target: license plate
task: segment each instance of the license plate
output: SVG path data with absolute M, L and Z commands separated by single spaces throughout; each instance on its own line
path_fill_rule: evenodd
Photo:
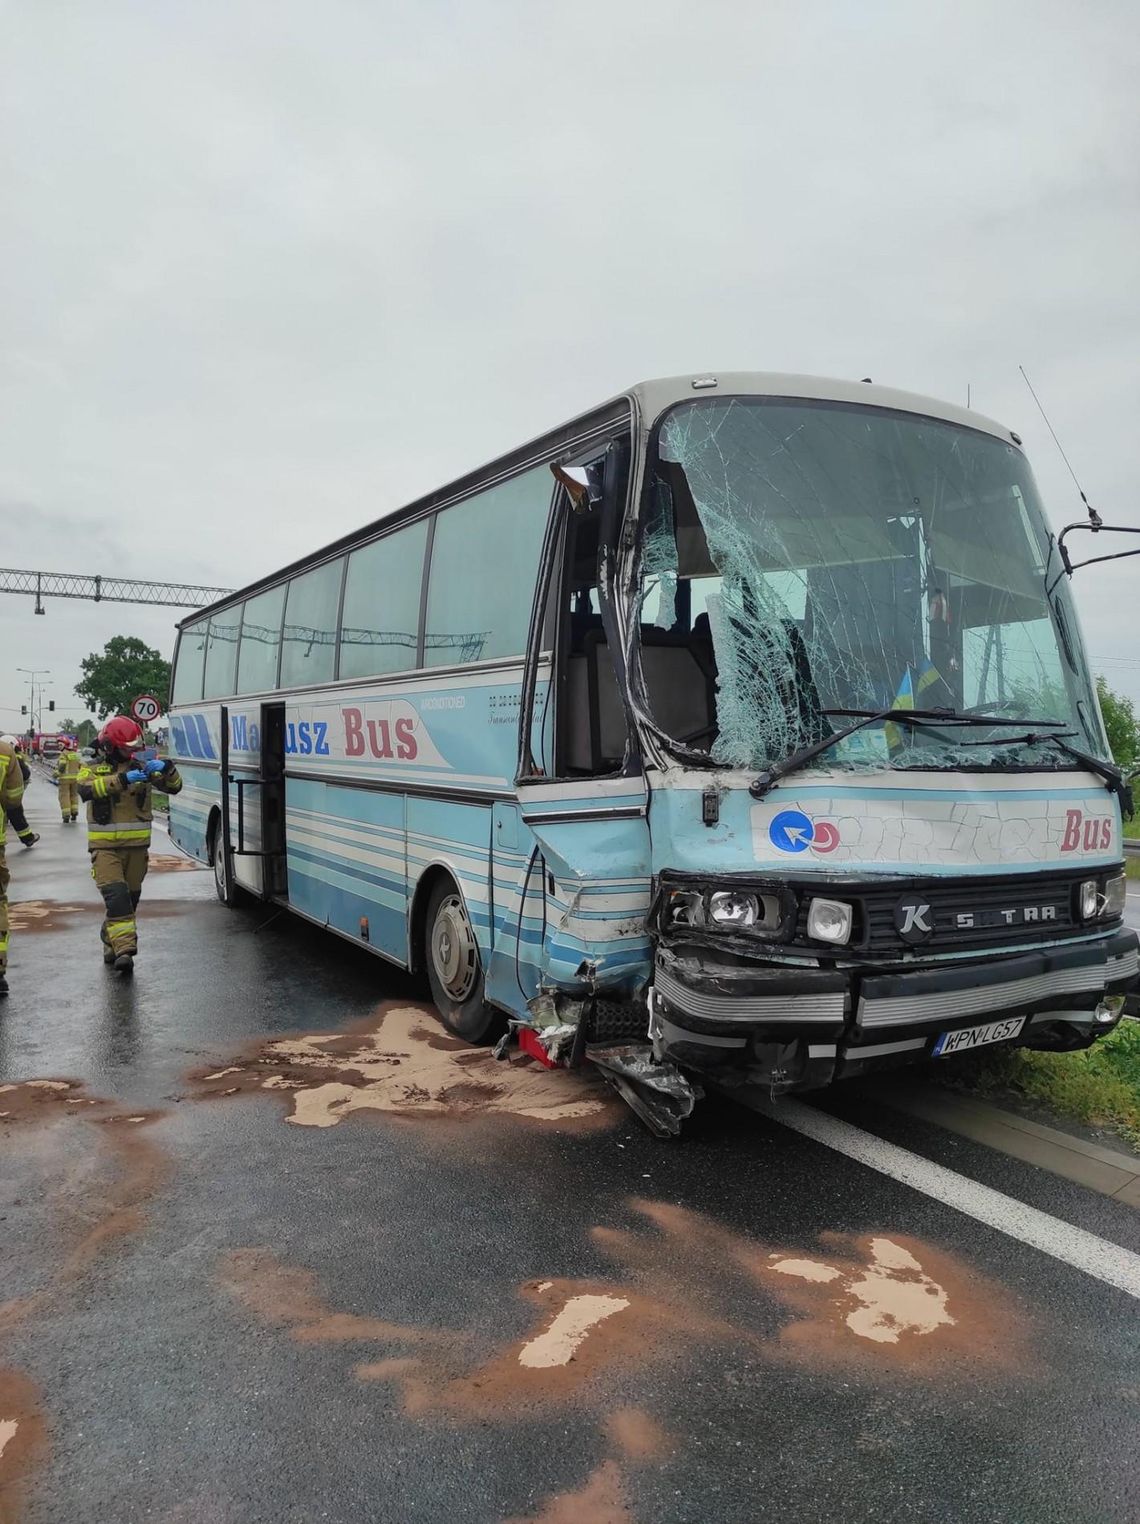
M 1020 1033 L 1027 1018 L 1023 1017 L 1007 1019 L 956 1031 L 943 1033 L 936 1039 L 931 1056 L 945 1056 L 974 1049 L 981 1046 L 1010 1040 Z

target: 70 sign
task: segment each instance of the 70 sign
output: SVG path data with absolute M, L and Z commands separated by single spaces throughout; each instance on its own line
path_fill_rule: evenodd
M 152 724 L 162 712 L 160 702 L 153 695 L 140 695 L 132 702 L 130 711 L 133 718 L 141 724 L 146 725 Z

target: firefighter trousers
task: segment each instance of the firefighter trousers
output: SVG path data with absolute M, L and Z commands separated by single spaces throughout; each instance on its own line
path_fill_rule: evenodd
M 76 779 L 60 779 L 57 786 L 59 806 L 63 820 L 76 820 L 78 816 L 78 783 Z
M 9 932 L 8 891 L 10 880 L 10 873 L 7 866 L 4 844 L 0 840 L 0 975 L 6 974 Z
M 101 939 L 116 955 L 137 952 L 136 912 L 148 866 L 148 851 L 146 846 L 96 848 L 91 853 L 93 878 L 103 898 L 106 912 L 101 929 Z

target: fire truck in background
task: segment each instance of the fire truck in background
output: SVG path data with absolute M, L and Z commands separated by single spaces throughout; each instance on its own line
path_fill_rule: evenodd
M 31 747 L 32 755 L 46 761 L 53 761 L 62 749 L 65 741 L 70 738 L 61 733 L 54 733 L 34 732 Z

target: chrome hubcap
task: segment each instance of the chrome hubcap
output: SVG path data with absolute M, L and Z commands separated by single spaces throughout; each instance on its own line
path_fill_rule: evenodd
M 448 996 L 459 1005 L 466 1000 L 474 987 L 478 970 L 477 948 L 462 902 L 457 895 L 451 895 L 439 905 L 432 932 L 431 943 L 432 961 L 437 978 Z

